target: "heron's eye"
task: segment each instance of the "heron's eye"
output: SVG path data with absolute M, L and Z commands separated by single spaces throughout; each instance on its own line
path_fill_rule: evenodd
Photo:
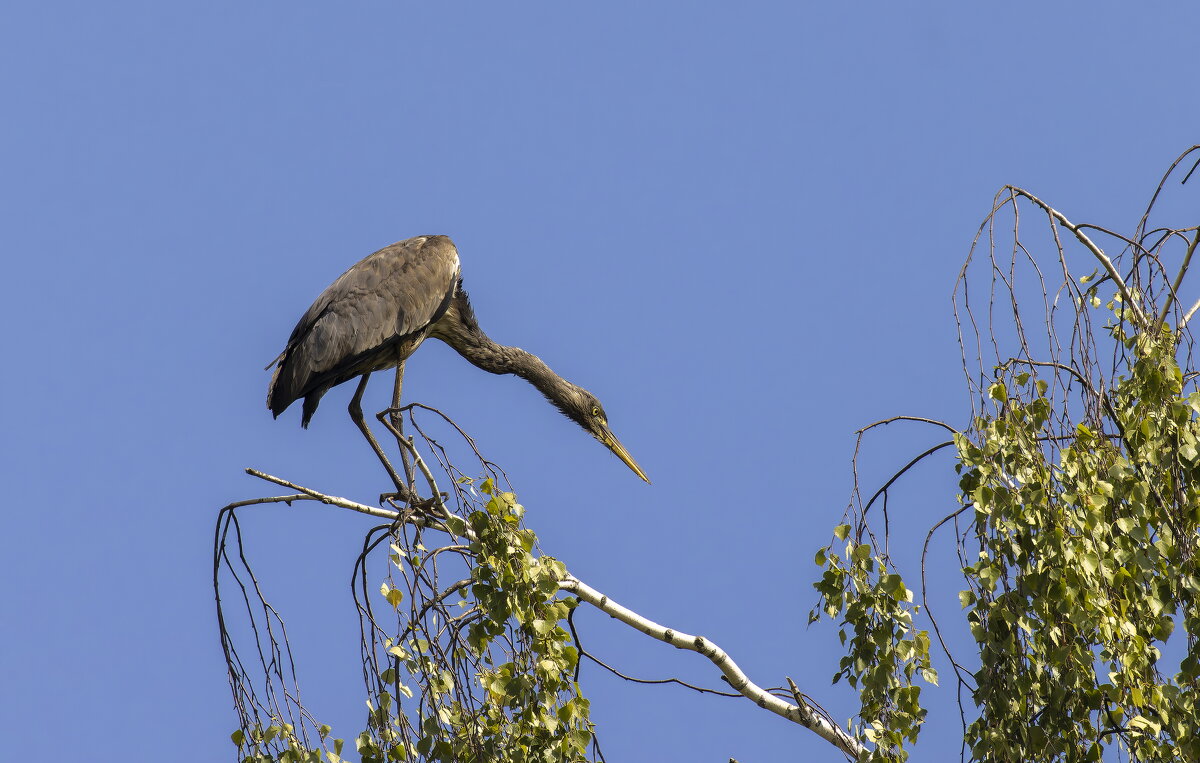
M 601 410 L 597 407 L 593 407 L 592 412 L 593 416 L 598 418 L 602 417 Z

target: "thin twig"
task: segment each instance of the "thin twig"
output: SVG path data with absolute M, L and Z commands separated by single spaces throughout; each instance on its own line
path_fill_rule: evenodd
M 1126 305 L 1132 310 L 1140 326 L 1145 328 L 1146 318 L 1111 259 L 1089 238 L 1079 226 L 1073 223 L 1060 212 L 1029 192 L 1014 186 L 1005 186 L 1015 194 L 1027 199 L 1039 207 L 1063 227 L 1067 228 L 1093 255 L 1103 266 L 1118 288 Z
M 876 427 L 886 425 L 898 421 L 909 421 L 934 425 L 941 427 L 954 434 L 959 434 L 958 430 L 944 422 L 930 418 L 913 416 L 894 416 L 889 418 L 872 423 L 856 430 L 856 434 L 862 434 Z
M 891 477 L 887 482 L 874 493 L 870 500 L 866 503 L 861 512 L 863 518 L 874 503 L 881 495 L 885 495 L 890 487 L 897 481 L 909 470 L 925 458 L 940 450 L 949 446 L 954 445 L 954 441 L 945 441 L 926 450 L 911 460 Z
M 621 679 L 634 683 L 655 685 L 670 684 L 676 684 L 702 694 L 712 694 L 732 698 L 740 698 L 744 696 L 740 693 L 726 692 L 694 685 L 677 678 L 657 679 L 645 679 L 627 675 L 584 650 L 580 654 Z
M 264 480 L 299 491 L 304 494 L 305 499 L 317 501 L 377 517 L 395 520 L 399 516 L 399 512 L 367 505 L 339 497 L 327 495 L 260 471 L 252 468 L 245 468 L 246 473 Z
M 445 512 L 446 508 L 442 500 L 442 494 L 438 487 L 436 479 L 409 438 L 405 437 L 399 427 L 392 421 L 384 417 L 395 417 L 399 422 L 403 414 L 403 409 L 394 407 L 385 410 L 377 414 L 378 419 L 393 435 L 397 442 L 423 475 L 431 492 L 433 505 Z M 410 468 L 410 464 L 406 462 L 406 468 Z

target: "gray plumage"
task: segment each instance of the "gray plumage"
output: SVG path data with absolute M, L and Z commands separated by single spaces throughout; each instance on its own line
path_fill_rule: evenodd
M 539 358 L 521 349 L 496 344 L 481 330 L 462 285 L 459 255 L 449 237 L 419 236 L 383 248 L 355 264 L 328 287 L 299 320 L 276 364 L 266 401 L 275 418 L 299 398 L 304 399 L 301 423 L 306 428 L 326 391 L 353 378 L 400 365 L 430 336 L 443 340 L 474 365 L 494 374 L 513 373 L 527 380 L 546 396 L 558 409 L 599 440 L 648 483 L 648 479 L 610 431 L 603 408 L 592 394 L 554 374 Z
M 432 324 L 443 317 L 457 289 L 460 271 L 457 250 L 446 236 L 423 236 L 400 242 L 375 252 L 354 265 L 328 287 L 298 321 L 279 359 L 268 393 L 268 406 L 276 417 L 298 398 L 305 398 L 302 423 L 306 428 L 326 390 L 362 374 L 394 367 L 417 348 Z

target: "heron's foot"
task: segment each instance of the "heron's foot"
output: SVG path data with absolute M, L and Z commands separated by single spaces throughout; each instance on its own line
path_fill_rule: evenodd
M 388 505 L 398 511 L 411 510 L 418 513 L 440 518 L 444 513 L 444 501 L 449 497 L 444 493 L 440 493 L 438 497 L 422 498 L 410 493 L 393 492 L 380 494 L 379 506 Z
M 379 499 L 379 505 L 382 506 L 388 505 L 397 510 L 421 502 L 420 497 L 406 491 L 402 492 L 389 492 L 380 494 Z

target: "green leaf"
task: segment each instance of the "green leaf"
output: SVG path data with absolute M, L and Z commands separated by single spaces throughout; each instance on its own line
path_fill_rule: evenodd
M 570 740 L 577 750 L 585 750 L 591 741 L 592 735 L 587 729 L 573 729 L 569 734 Z
M 398 608 L 404 599 L 404 594 L 401 590 L 393 588 L 387 582 L 381 583 L 381 593 L 394 608 Z
M 398 645 L 387 648 L 387 652 L 391 654 L 399 659 L 404 660 L 409 659 L 410 654 Z
M 1095 574 L 1099 567 L 1099 559 L 1096 554 L 1089 552 L 1079 556 L 1078 560 L 1083 569 L 1090 574 Z

